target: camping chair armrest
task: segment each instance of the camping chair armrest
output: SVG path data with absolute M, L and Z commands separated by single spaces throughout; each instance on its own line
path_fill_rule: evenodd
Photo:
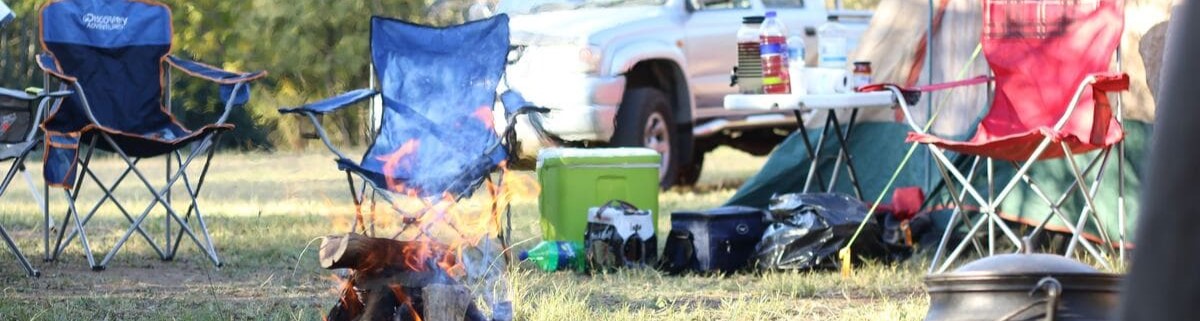
M 74 77 L 70 76 L 63 72 L 56 59 L 52 55 L 44 53 L 36 55 L 35 59 L 38 66 L 42 71 L 59 79 L 64 81 L 73 83 L 78 80 Z
M 244 104 L 249 101 L 250 93 L 249 82 L 262 78 L 267 75 L 267 71 L 241 72 L 227 71 L 210 65 L 178 57 L 174 55 L 168 55 L 166 60 L 169 64 L 191 76 L 213 82 L 220 85 L 220 98 L 225 101 L 225 110 L 214 124 L 224 124 L 231 113 L 233 106 Z
M 1094 73 L 1089 75 L 1093 80 L 1091 84 L 1094 90 L 1105 92 L 1112 92 L 1125 91 L 1129 90 L 1130 84 L 1130 79 L 1127 73 Z
M 869 92 L 891 90 L 896 98 L 897 104 L 904 116 L 906 122 L 914 132 L 925 133 L 925 130 L 915 122 L 910 107 L 918 102 L 922 92 L 929 92 L 988 83 L 993 79 L 988 76 L 979 76 L 973 78 L 943 83 L 907 88 L 894 84 L 886 83 L 865 85 L 855 89 L 860 92 Z
M 39 95 L 29 93 L 25 91 L 6 88 L 0 87 L 0 96 L 25 101 L 32 101 L 38 99 Z
M 288 113 L 300 114 L 307 118 L 311 121 L 318 136 L 329 150 L 340 158 L 345 159 L 350 159 L 337 148 L 332 143 L 320 122 L 317 116 L 375 97 L 379 93 L 371 89 L 358 89 L 316 102 L 292 108 L 281 108 L 277 110 L 282 114 L 290 114 Z
M 295 113 L 310 113 L 318 115 L 322 115 L 365 100 L 372 98 L 379 93 L 372 89 L 358 89 L 315 102 L 292 108 L 281 108 L 277 110 L 282 114 Z
M 267 71 L 263 70 L 251 72 L 236 72 L 228 71 L 209 65 L 195 61 L 189 60 L 172 55 L 167 55 L 167 62 L 176 68 L 194 77 L 207 80 L 224 85 L 232 85 L 238 83 L 250 82 L 261 78 L 267 75 Z

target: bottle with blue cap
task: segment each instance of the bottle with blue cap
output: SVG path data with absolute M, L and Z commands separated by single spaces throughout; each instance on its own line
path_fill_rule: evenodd
M 769 94 L 787 94 L 791 92 L 787 56 L 787 40 L 788 32 L 782 21 L 778 20 L 776 11 L 768 11 L 760 28 L 760 53 L 762 61 L 763 83 L 763 92 Z

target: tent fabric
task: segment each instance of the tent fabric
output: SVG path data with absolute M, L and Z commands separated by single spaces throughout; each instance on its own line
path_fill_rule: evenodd
M 497 167 L 506 157 L 504 148 L 495 148 L 499 139 L 492 125 L 492 108 L 505 66 L 509 43 L 508 18 L 505 14 L 491 18 L 445 28 L 429 27 L 383 17 L 372 17 L 371 40 L 372 59 L 381 87 L 383 107 L 381 126 L 375 141 L 358 163 L 340 160 L 338 166 L 363 173 L 380 186 L 399 193 L 414 193 L 424 196 L 438 196 L 445 192 L 455 195 L 463 195 L 473 189 L 478 181 Z
M 1122 132 L 1108 105 L 1094 103 L 1092 91 L 1086 89 L 1061 130 L 1053 129 L 1067 111 L 1080 83 L 1087 77 L 1107 71 L 1123 27 L 1123 0 L 1100 0 L 1095 7 L 1073 3 L 1050 1 L 1029 2 L 998 0 L 985 0 L 983 52 L 995 76 L 995 98 L 972 138 L 966 141 L 953 141 L 926 134 L 910 134 L 910 141 L 934 144 L 953 151 L 1005 160 L 1023 161 L 1029 158 L 1043 138 L 1066 142 L 1074 153 L 1086 152 L 1112 145 L 1122 139 Z M 1061 158 L 1065 152 L 1057 148 L 1049 148 L 1038 159 Z M 1099 128 L 1108 129 L 1101 133 L 1094 133 Z
M 111 134 L 120 148 L 136 158 L 166 154 L 213 131 L 232 129 L 232 125 L 209 125 L 196 130 L 187 129 L 173 117 L 165 107 L 163 88 L 164 65 L 172 45 L 171 10 L 165 5 L 149 1 L 55 1 L 43 7 L 41 13 L 41 41 L 48 54 L 40 55 L 36 61 L 44 71 L 82 87 L 87 99 L 85 107 L 84 95 L 68 95 L 49 116 L 43 125 L 48 138 L 46 142 L 47 152 L 43 174 L 49 185 L 69 188 L 74 178 L 79 140 L 89 140 L 100 132 Z M 178 60 L 182 69 L 216 69 Z M 196 74 L 231 79 L 209 70 Z M 98 148 L 113 151 L 115 147 L 103 142 Z M 249 94 L 247 90 L 239 94 L 239 100 L 248 99 Z M 85 108 L 89 108 L 97 123 L 92 122 Z M 254 73 L 251 77 L 260 77 L 266 73 Z
M 911 130 L 907 125 L 889 122 L 871 122 L 857 124 L 852 141 L 848 142 L 849 154 L 853 157 L 865 200 L 872 201 L 878 196 L 911 145 L 904 141 L 905 134 Z M 794 133 L 776 148 L 760 171 L 745 182 L 726 204 L 767 208 L 772 196 L 801 191 L 809 164 L 799 133 Z M 1140 201 L 1141 179 L 1153 126 L 1145 122 L 1129 121 L 1125 125 L 1126 160 L 1124 169 L 1127 222 L 1125 234 L 1132 237 Z M 1016 223 L 1037 224 L 1049 213 L 1039 198 L 1026 186 L 1018 186 L 998 209 L 1002 218 Z M 1110 236 L 1116 237 L 1119 233 L 1117 211 L 1117 162 L 1111 159 L 1096 197 L 1101 221 Z M 928 151 L 918 150 L 897 179 L 894 187 L 916 186 L 930 193 L 941 179 L 932 164 Z M 1073 181 L 1071 171 L 1065 161 L 1043 161 L 1032 165 L 1029 176 L 1049 195 L 1061 195 Z M 1061 208 L 1073 222 L 1085 204 L 1081 198 L 1073 195 Z M 995 163 L 996 182 L 1005 182 L 1011 178 L 1016 169 L 1003 163 Z M 1061 220 L 1053 219 L 1046 225 L 1049 230 L 1064 232 L 1069 231 Z M 1089 223 L 1084 236 L 1090 240 L 1099 241 L 1098 231 L 1095 225 Z M 927 197 L 942 204 L 948 204 L 948 194 L 944 189 L 938 194 L 932 194 Z M 822 155 L 836 155 L 836 143 L 826 141 Z M 826 161 L 817 171 L 827 177 L 832 171 L 832 161 Z M 850 184 L 840 184 L 834 191 L 852 195 Z M 1084 162 L 1098 152 L 1076 156 L 1078 162 Z M 985 180 L 976 180 L 976 186 L 981 191 L 987 191 Z M 889 192 L 881 203 L 892 203 L 892 196 Z M 812 133 L 809 141 L 815 143 L 817 133 Z M 965 173 L 969 168 L 969 163 L 959 168 Z M 929 179 L 928 173 L 939 179 Z M 958 155 L 949 154 L 952 159 Z

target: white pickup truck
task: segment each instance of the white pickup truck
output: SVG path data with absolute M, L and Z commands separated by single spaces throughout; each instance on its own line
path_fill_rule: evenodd
M 494 11 L 510 15 L 513 50 L 507 72 L 507 85 L 520 91 L 529 102 L 552 108 L 551 113 L 520 122 L 517 131 L 521 159 L 533 159 L 540 148 L 551 146 L 642 146 L 657 150 L 664 156 L 659 178 L 663 186 L 694 183 L 700 174 L 705 153 L 723 144 L 757 155 L 767 154 L 797 125 L 787 114 L 748 117 L 742 113 L 722 109 L 723 97 L 736 91 L 731 85 L 731 69 L 736 62 L 736 34 L 745 16 L 763 15 L 768 10 L 776 11 L 793 35 L 804 34 L 809 48 L 816 48 L 816 30 L 833 13 L 852 30 L 864 31 L 870 12 L 829 12 L 824 0 L 500 0 Z M 816 60 L 815 50 L 807 50 L 809 63 Z

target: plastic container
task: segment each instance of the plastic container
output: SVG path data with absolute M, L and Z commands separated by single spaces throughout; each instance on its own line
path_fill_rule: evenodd
M 549 272 L 572 269 L 578 271 L 583 271 L 585 266 L 584 249 L 583 245 L 575 242 L 553 241 L 544 241 L 529 250 L 519 253 L 518 258 L 522 261 L 529 261 L 543 270 Z
M 846 69 L 848 62 L 849 45 L 850 39 L 849 30 L 843 25 L 838 22 L 837 16 L 829 15 L 826 23 L 822 24 L 818 29 L 818 67 L 827 68 Z
M 763 92 L 767 94 L 789 94 L 791 89 L 787 58 L 787 29 L 774 11 L 768 11 L 760 28 L 760 55 L 762 60 Z
M 661 157 L 655 150 L 644 148 L 549 148 L 539 152 L 536 171 L 541 188 L 539 199 L 540 222 L 543 240 L 573 241 L 582 243 L 587 226 L 588 210 L 593 207 L 601 206 L 611 200 L 623 200 L 642 210 L 651 210 L 656 226 L 658 215 L 659 169 Z
M 806 49 L 803 37 L 797 36 L 792 36 L 787 38 L 788 48 L 788 64 L 790 88 L 790 93 L 803 95 L 807 93 L 807 87 L 804 75 Z
M 872 76 L 872 69 L 869 61 L 857 61 L 853 63 L 852 85 L 854 89 L 860 88 L 860 87 L 872 84 L 873 79 Z
M 760 54 L 760 46 L 759 31 L 761 24 L 765 18 L 762 16 L 748 16 L 743 18 L 742 24 L 737 33 L 737 63 L 734 72 L 735 79 L 734 83 L 739 87 L 739 92 L 743 94 L 762 94 L 762 62 Z

